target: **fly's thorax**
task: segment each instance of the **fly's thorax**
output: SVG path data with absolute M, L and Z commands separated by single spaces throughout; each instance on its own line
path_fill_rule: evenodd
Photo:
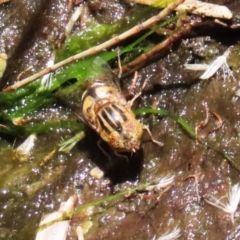
M 86 96 L 91 96 L 94 100 L 95 102 L 99 100 L 100 99 L 108 99 L 112 101 L 112 102 L 116 102 L 115 101 L 123 105 L 127 104 L 127 101 L 116 86 L 112 84 L 107 85 L 103 83 L 99 82 L 95 82 L 97 83 L 94 83 L 83 93 L 82 100 L 83 103 Z
M 116 102 L 122 105 L 127 105 L 127 101 L 126 100 L 121 94 L 117 88 L 111 85 L 107 85 L 107 86 L 100 82 L 97 82 L 93 84 L 83 93 L 82 100 L 81 109 L 83 120 L 84 118 L 85 123 L 92 127 L 94 129 L 96 129 L 96 116 L 98 113 L 99 109 L 100 109 L 105 105 L 112 102 Z

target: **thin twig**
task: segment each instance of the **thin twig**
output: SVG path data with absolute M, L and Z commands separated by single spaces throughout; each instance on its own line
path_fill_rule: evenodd
M 198 139 L 199 141 L 198 136 L 198 130 L 201 128 L 203 128 L 208 124 L 209 120 L 209 111 L 208 104 L 206 103 L 204 103 L 205 110 L 206 114 L 206 116 L 205 120 L 201 121 L 195 128 L 196 141 L 196 145 L 198 145 Z
M 143 30 L 147 28 L 161 20 L 174 10 L 177 6 L 183 2 L 185 0 L 179 0 L 172 4 L 171 4 L 163 10 L 157 15 L 152 17 L 146 21 L 140 24 L 139 24 L 125 32 L 103 43 L 77 54 L 70 57 L 50 67 L 48 67 L 31 76 L 26 78 L 21 81 L 14 84 L 4 89 L 3 91 L 6 92 L 10 91 L 15 90 L 41 77 L 44 75 L 54 71 L 61 67 L 62 67 L 70 63 L 83 58 L 89 56 L 93 55 L 118 43 L 127 38 L 133 35 L 138 33 Z
M 117 47 L 117 52 L 118 62 L 118 66 L 119 70 L 118 77 L 120 79 L 122 75 L 122 68 L 120 54 L 120 49 L 121 48 Z
M 130 87 L 129 91 L 129 95 L 132 96 L 134 95 L 134 89 L 136 86 L 136 84 L 138 76 L 138 72 L 136 71 L 135 71 L 133 80 L 132 81 L 132 85 Z M 119 70 L 122 72 L 122 69 Z
M 223 121 L 219 114 L 215 113 L 217 112 L 210 111 L 211 114 L 216 118 L 218 122 L 215 129 L 212 130 L 211 133 L 216 131 L 222 127 L 223 123 Z
M 21 76 L 30 70 L 32 67 L 31 66 L 27 68 L 20 73 L 18 74 L 17 79 L 18 80 L 20 80 Z

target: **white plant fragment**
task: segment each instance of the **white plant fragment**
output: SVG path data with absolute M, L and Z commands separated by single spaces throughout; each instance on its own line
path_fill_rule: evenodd
M 158 191 L 172 184 L 174 180 L 174 175 L 169 174 L 165 176 L 156 180 L 155 180 L 153 184 L 147 187 L 146 188 L 147 191 L 151 191 L 154 190 Z
M 52 83 L 52 79 L 53 73 L 49 73 L 45 75 L 41 78 L 41 85 L 39 91 L 47 89 L 49 89 Z M 46 65 L 46 67 L 50 67 L 54 65 L 55 57 L 55 53 L 52 53 L 52 54 Z
M 77 21 L 81 14 L 83 9 L 83 5 L 79 5 L 81 6 L 77 7 L 75 11 L 70 18 L 67 25 L 65 29 L 65 33 L 66 37 L 69 37 L 75 23 Z
M 208 70 L 206 69 L 210 66 L 207 64 L 184 64 L 185 69 L 193 71 L 201 71 Z
M 174 240 L 179 239 L 181 235 L 180 230 L 179 228 L 174 228 L 172 232 L 168 233 L 166 233 L 160 237 L 156 239 L 159 240 Z
M 231 78 L 234 80 L 236 80 L 232 72 L 227 63 L 227 57 L 229 56 L 231 49 L 232 48 L 228 48 L 223 54 L 215 59 L 210 65 L 202 64 L 184 64 L 184 67 L 188 70 L 193 70 L 197 71 L 201 70 L 205 70 L 205 71 L 200 77 L 200 79 L 205 80 L 211 78 L 218 70 L 222 70 L 223 74 L 224 81 L 227 80 L 229 80 Z
M 3 75 L 5 70 L 6 69 L 8 56 L 7 57 L 6 53 L 0 53 L 0 79 Z
M 75 196 L 71 196 L 66 202 L 62 202 L 60 207 L 59 210 L 49 214 L 47 214 L 43 216 L 39 225 L 40 228 L 44 225 L 49 223 L 49 225 L 38 231 L 35 240 L 66 240 L 67 236 L 68 229 L 70 222 L 70 220 L 60 220 L 64 215 L 65 214 L 70 212 L 73 211 L 75 205 L 77 201 L 77 197 Z
M 84 240 L 84 236 L 82 227 L 80 226 L 79 225 L 76 229 L 76 232 L 78 240 Z
M 227 57 L 229 56 L 230 52 L 230 48 L 228 48 L 224 53 L 224 54 L 218 57 L 211 63 L 207 69 L 199 78 L 203 80 L 208 79 L 214 75 L 219 69 L 221 69 L 223 70 L 224 80 L 226 80 L 226 77 L 232 76 L 234 79 L 234 75 L 233 77 L 232 72 L 229 67 L 227 63 Z
M 187 11 L 192 13 L 215 18 L 231 19 L 232 17 L 232 13 L 226 6 L 208 3 L 200 1 L 192 0 L 185 0 L 185 2 L 179 5 L 176 9 L 178 11 Z
M 236 96 L 240 97 L 240 88 L 238 88 L 235 93 Z
M 85 133 L 82 131 L 78 133 L 73 137 L 69 139 L 58 144 L 60 148 L 59 149 L 60 152 L 66 152 L 66 153 L 70 152 L 75 145 L 85 137 Z
M 36 135 L 35 134 L 31 134 L 23 143 L 16 148 L 14 152 L 16 156 L 19 161 L 23 162 L 28 160 L 28 157 L 32 148 L 34 147 L 34 143 L 36 139 Z
M 214 75 L 223 65 L 224 64 L 226 63 L 226 58 L 223 54 L 222 56 L 217 57 L 208 67 L 204 73 L 200 76 L 200 79 L 204 80 L 208 79 Z
M 231 214 L 231 219 L 233 223 L 234 221 L 234 213 L 236 212 L 238 205 L 240 201 L 240 188 L 239 184 L 236 184 L 230 189 L 228 194 L 220 198 L 217 198 L 215 197 L 211 194 L 206 194 L 204 195 L 204 199 L 207 203 L 220 209 L 227 213 Z

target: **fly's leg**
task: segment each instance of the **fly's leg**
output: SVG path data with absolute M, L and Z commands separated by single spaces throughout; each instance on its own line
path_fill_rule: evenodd
M 148 81 L 148 79 L 146 79 L 143 84 L 140 91 L 129 101 L 128 102 L 128 106 L 131 108 L 134 102 L 137 98 L 141 96 L 142 92 L 146 86 Z M 130 90 L 132 94 L 132 89 L 133 89 L 136 83 L 138 75 L 138 74 L 137 70 L 134 75 L 133 83 L 131 87 L 131 90 Z
M 102 139 L 100 138 L 97 143 L 97 144 L 99 148 L 102 152 L 108 159 L 108 160 L 110 163 L 111 165 L 112 163 L 112 161 L 110 155 L 105 151 L 101 145 Z M 127 161 L 129 160 L 128 157 L 122 154 L 121 154 L 114 150 L 114 154 L 118 157 L 123 158 Z
M 129 90 L 129 95 L 132 96 L 134 95 L 134 90 L 136 83 L 138 75 L 138 73 L 139 72 L 135 71 L 133 81 L 132 79 L 132 83 Z
M 114 151 L 114 154 L 119 157 L 122 158 L 123 158 L 127 161 L 129 161 L 128 157 L 116 151 Z
M 151 141 L 159 146 L 161 146 L 162 148 L 163 145 L 164 144 L 154 139 L 150 130 L 147 126 L 143 125 L 143 129 L 147 131 L 151 139 Z
M 103 149 L 101 145 L 102 139 L 99 139 L 97 142 L 97 144 L 99 148 L 102 152 L 108 159 L 111 164 L 112 162 L 110 155 Z

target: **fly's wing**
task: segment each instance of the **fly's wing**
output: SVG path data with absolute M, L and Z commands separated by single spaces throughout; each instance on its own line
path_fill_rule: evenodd
M 92 66 L 94 70 L 93 75 L 86 81 L 90 81 L 92 83 L 97 82 L 104 83 L 109 86 L 113 86 L 119 89 L 119 85 L 116 80 L 113 74 L 112 70 L 107 62 L 105 61 L 100 57 L 96 57 L 93 62 L 93 66 Z
M 111 69 L 107 62 L 105 61 L 100 57 L 97 57 L 92 61 L 91 66 L 89 66 L 90 69 L 88 77 L 85 79 L 83 83 L 84 87 L 84 91 L 81 96 L 80 107 L 74 109 L 76 114 L 80 120 L 84 122 L 89 125 L 84 119 L 82 112 L 83 104 L 83 100 L 82 96 L 83 96 L 89 92 L 87 91 L 91 91 L 91 86 L 95 83 L 100 83 L 101 86 L 113 86 L 117 88 L 113 81 L 114 77 Z

